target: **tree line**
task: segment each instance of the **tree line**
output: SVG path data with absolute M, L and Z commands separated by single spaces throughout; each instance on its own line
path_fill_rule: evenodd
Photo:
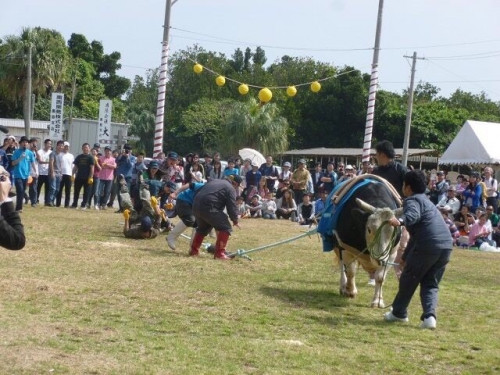
M 337 66 L 305 57 L 284 56 L 268 65 L 264 49 L 236 49 L 230 57 L 215 51 L 208 51 L 197 45 L 184 49 L 169 57 L 165 120 L 164 151 L 175 150 L 181 153 L 218 151 L 226 156 L 235 155 L 238 149 L 245 147 L 259 148 L 264 154 L 277 154 L 288 149 L 322 147 L 361 147 L 364 132 L 370 76 L 350 66 Z M 34 103 L 32 110 L 34 120 L 49 120 L 51 92 L 62 92 L 66 95 L 64 116 L 92 119 L 97 119 L 100 99 L 111 99 L 113 103 L 113 121 L 131 124 L 130 133 L 139 137 L 135 148 L 152 154 L 157 94 L 158 69 L 150 69 L 142 76 L 136 76 L 132 81 L 119 75 L 121 54 L 116 51 L 106 54 L 101 41 L 90 41 L 82 34 L 72 34 L 67 42 L 58 31 L 38 27 L 23 29 L 20 35 L 6 36 L 0 40 L 0 117 L 22 118 L 28 115 L 30 110 L 26 105 L 27 57 L 31 48 Z M 439 96 L 439 87 L 420 81 L 415 88 L 410 148 L 432 148 L 443 152 L 467 119 L 500 122 L 500 103 L 490 100 L 484 93 L 474 94 L 458 89 L 448 97 Z M 400 93 L 378 90 L 374 123 L 374 140 L 389 139 L 398 147 L 402 147 L 408 95 L 406 91 Z M 300 86 L 296 96 L 288 97 L 284 89 L 274 89 L 272 101 L 263 105 L 257 99 L 258 90 L 251 87 L 247 96 L 238 93 L 238 85 L 229 81 L 222 87 L 215 85 L 215 75 L 205 70 L 200 75 L 193 72 L 194 61 L 228 78 L 251 85 L 274 87 L 291 85 L 325 79 L 318 94 L 311 92 L 307 86 Z

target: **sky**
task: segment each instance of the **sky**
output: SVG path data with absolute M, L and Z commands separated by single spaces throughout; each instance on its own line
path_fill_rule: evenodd
M 261 47 L 265 50 L 269 64 L 285 55 L 310 58 L 337 66 L 352 66 L 370 75 L 372 61 L 379 0 L 177 0 L 171 10 L 170 54 L 197 44 L 208 50 L 223 53 L 229 58 L 237 47 L 241 49 Z M 500 102 L 500 0 L 384 0 L 379 61 L 379 83 L 381 89 L 400 93 L 409 87 L 411 72 L 411 58 L 404 58 L 416 52 L 419 59 L 416 64 L 415 82 L 428 82 L 440 88 L 440 95 L 448 97 L 457 89 L 477 94 L 484 92 L 489 99 Z M 117 73 L 132 79 L 137 75 L 145 75 L 146 70 L 160 65 L 166 0 L 4 0 L 0 12 L 0 38 L 9 35 L 19 35 L 23 27 L 40 26 L 57 30 L 67 39 L 74 33 L 84 34 L 89 41 L 96 40 L 103 42 L 105 53 L 121 52 L 122 69 Z

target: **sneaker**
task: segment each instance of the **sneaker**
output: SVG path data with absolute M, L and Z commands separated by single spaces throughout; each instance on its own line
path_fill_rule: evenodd
M 168 236 L 167 234 L 166 239 L 167 243 L 170 249 L 174 251 L 176 250 L 175 241 L 174 239 L 170 238 L 169 234 Z
M 370 279 L 367 284 L 371 286 L 375 286 L 376 284 L 376 280 L 374 279 Z
M 95 210 L 99 210 L 101 208 L 97 205 L 95 205 Z
M 430 317 L 425 318 L 421 324 L 421 326 L 420 327 L 424 329 L 429 329 L 433 330 L 436 329 L 437 322 L 434 316 L 428 316 Z
M 388 322 L 409 322 L 409 321 L 408 317 L 402 318 L 397 317 L 394 315 L 393 315 L 392 311 L 391 311 L 384 313 L 384 320 Z
M 88 207 L 85 206 L 81 207 L 81 210 L 87 210 L 87 208 Z

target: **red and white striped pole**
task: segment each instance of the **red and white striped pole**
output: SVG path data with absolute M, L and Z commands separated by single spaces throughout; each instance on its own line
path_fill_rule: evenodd
M 365 131 L 363 147 L 362 160 L 363 163 L 368 163 L 370 160 L 370 155 L 373 127 L 375 108 L 376 95 L 378 87 L 378 61 L 380 46 L 380 42 L 383 8 L 383 0 L 379 0 L 379 4 L 374 51 L 373 58 L 371 75 L 369 93 L 367 113 L 365 127 Z
M 165 97 L 167 77 L 167 66 L 169 46 L 170 12 L 172 4 L 172 0 L 166 0 L 166 6 L 164 28 L 162 47 L 162 51 L 160 71 L 158 86 L 158 92 L 154 139 L 153 158 L 157 157 L 163 150 L 164 121 L 165 103 Z

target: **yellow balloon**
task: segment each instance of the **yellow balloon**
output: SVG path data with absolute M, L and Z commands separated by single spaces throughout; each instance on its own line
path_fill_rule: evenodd
M 293 97 L 297 94 L 297 90 L 295 86 L 288 86 L 286 90 L 286 92 L 289 97 Z
M 238 90 L 241 95 L 245 95 L 249 92 L 249 88 L 248 85 L 244 84 L 240 84 L 240 87 L 239 85 Z
M 225 81 L 226 81 L 224 76 L 218 76 L 215 81 L 218 86 L 220 87 L 225 85 Z
M 317 81 L 313 82 L 312 82 L 310 86 L 311 91 L 315 93 L 319 92 L 321 89 L 321 84 Z
M 272 98 L 272 92 L 271 90 L 267 88 L 264 88 L 259 91 L 258 97 L 261 102 L 265 103 L 269 102 Z
M 198 74 L 202 73 L 203 69 L 203 66 L 200 64 L 198 63 L 193 66 L 194 73 Z

